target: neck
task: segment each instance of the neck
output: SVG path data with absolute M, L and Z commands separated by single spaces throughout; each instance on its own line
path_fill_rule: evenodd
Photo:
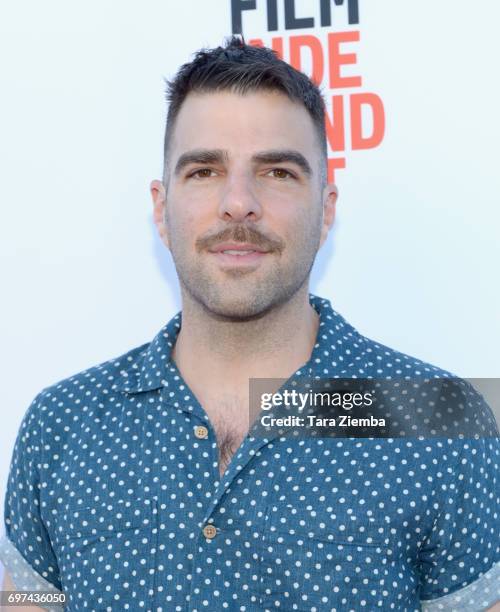
M 191 388 L 207 388 L 234 391 L 243 386 L 248 389 L 248 378 L 287 378 L 308 361 L 315 343 L 319 322 L 318 315 L 309 302 L 307 285 L 288 301 L 257 319 L 246 321 L 229 321 L 216 317 L 183 292 L 182 325 L 172 355 L 181 373 Z

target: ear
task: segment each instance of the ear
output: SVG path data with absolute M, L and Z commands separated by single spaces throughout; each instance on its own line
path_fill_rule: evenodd
M 320 247 L 323 245 L 333 224 L 336 210 L 336 204 L 338 196 L 338 187 L 333 183 L 328 183 L 324 189 L 323 194 L 323 208 L 321 233 L 320 242 Z
M 166 192 L 163 183 L 159 180 L 153 180 L 150 186 L 150 190 L 154 206 L 153 215 L 154 222 L 157 228 L 160 237 L 163 243 L 169 248 L 167 228 L 165 219 L 166 203 Z

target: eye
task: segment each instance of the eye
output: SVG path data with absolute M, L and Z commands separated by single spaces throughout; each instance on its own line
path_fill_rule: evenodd
M 289 171 L 283 168 L 273 168 L 273 169 L 268 172 L 273 176 L 273 177 L 281 180 L 285 180 L 289 178 L 295 178 L 295 176 Z
M 197 170 L 196 170 L 188 175 L 188 178 L 195 178 L 199 179 L 210 178 L 211 176 L 215 176 L 215 172 L 209 168 L 202 168 Z

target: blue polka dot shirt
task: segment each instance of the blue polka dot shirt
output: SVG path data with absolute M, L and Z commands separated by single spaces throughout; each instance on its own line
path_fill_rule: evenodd
M 34 400 L 23 420 L 14 449 L 5 504 L 6 535 L 0 547 L 1 556 L 17 587 L 66 593 L 66 610 L 242 611 L 293 610 L 305 612 L 379 610 L 482 610 L 497 601 L 499 580 L 498 470 L 499 438 L 330 438 L 302 439 L 253 437 L 249 432 L 222 477 L 219 472 L 217 440 L 209 418 L 184 381 L 170 355 L 182 322 L 180 312 L 147 344 L 44 389 Z M 294 374 L 314 377 L 445 378 L 451 374 L 365 338 L 333 310 L 328 300 L 309 295 L 321 321 L 310 361 Z

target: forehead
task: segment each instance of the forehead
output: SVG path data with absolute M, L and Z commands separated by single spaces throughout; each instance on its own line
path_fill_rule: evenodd
M 186 151 L 192 149 L 223 149 L 228 151 L 230 157 L 239 157 L 250 156 L 259 150 L 278 149 L 294 149 L 300 152 L 313 163 L 320 156 L 315 126 L 305 107 L 291 100 L 283 94 L 276 92 L 259 91 L 242 94 L 224 91 L 224 92 L 190 93 L 186 98 L 176 119 L 171 142 L 170 155 L 173 161 Z

